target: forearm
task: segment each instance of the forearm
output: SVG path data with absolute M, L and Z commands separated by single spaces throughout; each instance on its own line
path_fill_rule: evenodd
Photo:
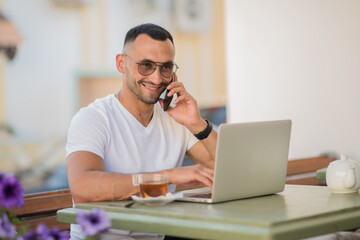
M 212 130 L 208 136 L 204 139 L 200 140 L 210 155 L 214 163 L 216 154 L 217 137 L 217 133 L 213 128 Z M 188 128 L 193 134 L 197 134 L 202 131 L 207 127 L 207 122 L 201 118 L 197 123 L 192 125 L 188 126 Z
M 69 181 L 70 188 L 73 198 L 76 203 L 84 202 L 97 201 L 109 201 L 127 199 L 132 195 L 138 193 L 138 188 L 133 186 L 132 181 L 132 176 L 129 174 L 123 174 L 107 172 L 99 171 L 88 171 L 77 174 L 76 178 Z
M 212 130 L 208 137 L 202 140 L 200 140 L 203 145 L 204 145 L 206 149 L 209 153 L 213 161 L 214 164 L 215 160 L 216 153 L 217 137 L 217 133 L 213 128 Z

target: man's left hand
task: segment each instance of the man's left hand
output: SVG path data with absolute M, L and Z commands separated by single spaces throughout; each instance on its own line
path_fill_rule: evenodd
M 168 96 L 173 96 L 175 93 L 178 97 L 173 101 L 174 107 L 169 106 L 167 111 L 170 116 L 174 118 L 177 122 L 187 127 L 192 133 L 197 133 L 203 130 L 206 126 L 206 122 L 201 118 L 199 110 L 197 104 L 196 100 L 188 93 L 184 87 L 183 83 L 179 82 L 178 81 L 176 74 L 174 74 L 174 81 L 167 86 L 167 88 L 169 91 Z M 162 100 L 160 100 L 161 107 L 164 104 Z

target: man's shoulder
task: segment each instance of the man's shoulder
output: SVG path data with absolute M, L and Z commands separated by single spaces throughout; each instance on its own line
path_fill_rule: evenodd
M 80 109 L 75 116 L 76 117 L 90 117 L 103 116 L 107 115 L 109 111 L 112 107 L 113 102 L 112 95 L 108 95 L 108 96 L 101 98 L 96 99 L 95 101 L 91 103 L 87 106 Z
M 101 110 L 109 108 L 113 105 L 114 101 L 113 102 L 114 96 L 115 95 L 111 94 L 105 97 L 96 99 L 96 100 L 89 104 L 86 108 L 92 109 L 96 109 Z

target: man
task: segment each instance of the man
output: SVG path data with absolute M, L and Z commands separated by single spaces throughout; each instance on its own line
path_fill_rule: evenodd
M 177 66 L 174 62 L 175 54 L 175 48 L 171 34 L 161 27 L 153 24 L 143 24 L 130 29 L 124 40 L 123 53 L 116 56 L 116 65 L 123 78 L 123 87 L 116 93 L 95 101 L 87 107 L 82 109 L 74 116 L 69 130 L 67 146 L 67 170 L 69 185 L 75 203 L 94 201 L 115 200 L 126 199 L 140 191 L 132 183 L 132 174 L 143 172 L 153 172 L 168 174 L 170 184 L 182 184 L 189 185 L 199 183 L 212 187 L 214 162 L 217 137 L 216 131 L 212 130 L 211 123 L 201 118 L 195 99 L 187 92 L 182 83 L 178 81 L 176 74 Z M 167 88 L 169 97 L 176 95 L 173 102 L 167 111 L 163 110 L 164 100 L 158 98 Z M 183 159 L 185 153 L 196 165 L 181 168 Z M 72 238 L 82 238 L 81 234 L 77 226 L 72 226 Z M 142 235 L 137 239 L 150 239 Z M 162 236 L 152 236 L 156 239 L 162 239 Z

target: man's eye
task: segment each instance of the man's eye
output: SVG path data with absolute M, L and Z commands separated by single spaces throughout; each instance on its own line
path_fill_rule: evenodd
M 148 69 L 153 68 L 153 63 L 148 62 L 145 62 L 141 63 L 142 66 L 146 68 L 150 68 Z
M 165 64 L 161 67 L 165 70 L 172 70 L 173 66 L 173 64 Z

